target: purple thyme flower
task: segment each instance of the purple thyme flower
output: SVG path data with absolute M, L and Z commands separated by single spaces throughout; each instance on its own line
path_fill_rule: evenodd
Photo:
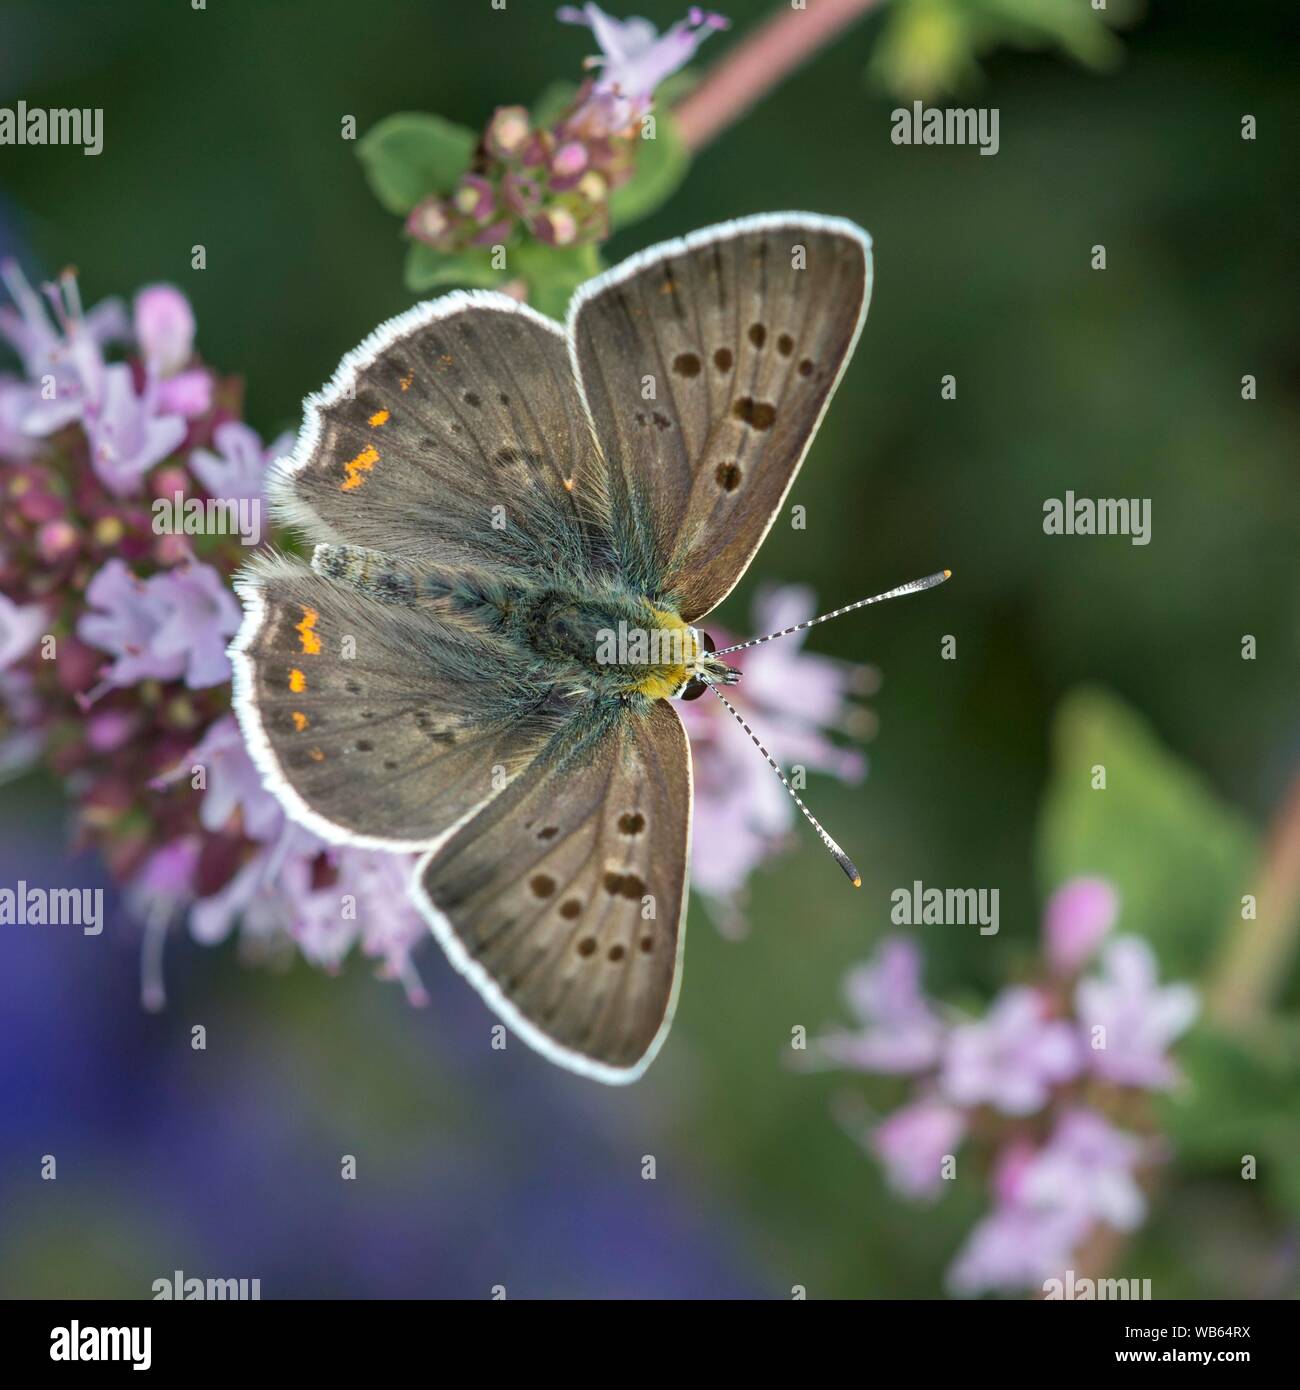
M 229 421 L 217 426 L 213 437 L 217 452 L 197 448 L 190 454 L 189 467 L 211 497 L 223 500 L 260 499 L 264 497 L 266 473 L 271 462 L 289 451 L 292 446 L 292 436 L 286 432 L 265 449 L 256 431 L 240 421 Z
M 623 131 L 649 109 L 655 88 L 689 62 L 702 42 L 713 32 L 729 27 L 724 16 L 692 6 L 686 19 L 678 22 L 660 35 L 650 21 L 636 16 L 622 21 L 608 15 L 592 2 L 581 7 L 563 6 L 556 14 L 561 21 L 590 28 L 601 50 L 601 56 L 590 61 L 600 68 L 600 76 L 584 106 L 571 120 L 588 135 L 609 135 Z
M 845 997 L 862 1025 L 856 1032 L 840 1031 L 823 1036 L 817 1043 L 822 1053 L 837 1063 L 872 1072 L 891 1074 L 910 1074 L 930 1069 L 940 1061 L 945 1027 L 920 988 L 921 963 L 917 944 L 901 936 L 883 939 L 868 962 L 853 969 L 845 981 Z
M 141 581 L 117 558 L 107 561 L 86 587 L 86 598 L 91 611 L 81 616 L 76 629 L 83 641 L 111 653 L 116 658 L 104 675 L 110 686 L 125 687 L 146 679 L 183 679 L 193 690 L 228 682 L 231 671 L 225 647 L 241 621 L 240 608 L 220 574 L 208 565 L 191 562 Z
M 1011 1197 L 1018 1205 L 1040 1211 L 1072 1211 L 1083 1223 L 1103 1223 L 1117 1230 L 1135 1230 L 1146 1214 L 1146 1201 L 1135 1175 L 1145 1149 L 1142 1140 L 1114 1128 L 1101 1114 L 1086 1108 L 1075 1108 L 1061 1115 L 1047 1144 L 1021 1168 Z
M 696 799 L 691 870 L 692 888 L 720 904 L 735 898 L 759 863 L 778 851 L 794 824 L 797 812 L 789 796 L 723 705 L 708 694 L 678 707 L 693 748 Z M 801 633 L 728 659 L 744 670 L 744 679 L 728 696 L 746 715 L 774 757 L 787 770 L 796 765 L 855 782 L 865 774 L 865 759 L 857 749 L 844 749 L 827 736 L 830 730 L 865 733 L 866 713 L 847 698 L 867 687 L 869 671 L 801 651 Z M 797 585 L 761 590 L 753 610 L 757 632 L 771 632 L 814 615 L 813 591 Z M 720 647 L 730 643 L 728 635 L 714 627 L 711 632 Z
M 1119 1084 L 1161 1089 L 1173 1084 L 1178 1074 L 1165 1053 L 1172 1042 L 1190 1026 L 1200 1007 L 1195 989 L 1187 984 L 1158 985 L 1156 960 L 1150 946 L 1138 937 L 1120 937 L 1109 943 L 1101 958 L 1102 976 L 1082 979 L 1076 989 L 1076 1013 L 1079 1023 L 1085 1066 L 1097 1076 Z
M 946 1157 L 955 1153 L 966 1132 L 966 1116 L 961 1110 L 934 1098 L 925 1098 L 908 1103 L 892 1113 L 870 1133 L 870 1147 L 884 1166 L 891 1186 L 902 1195 L 913 1198 L 932 1196 L 937 1193 L 943 1180 L 942 1165 Z
M 19 661 L 30 652 L 47 629 L 48 619 L 42 604 L 17 605 L 5 595 L 0 594 L 0 671 L 5 670 Z
M 1066 882 L 1053 893 L 1046 906 L 1043 919 L 1044 948 L 1050 968 L 1056 976 L 1067 977 L 1077 972 L 1093 954 L 1102 940 L 1111 930 L 1118 912 L 1118 896 L 1113 886 L 1105 879 L 1090 877 L 1077 877 Z
M 1040 1109 L 1048 1100 L 1053 1085 L 1075 1078 L 1081 1067 L 1078 1044 L 1072 1025 L 1045 1017 L 1045 997 L 1033 987 L 1006 988 L 994 1001 L 984 1019 L 953 1028 L 948 1038 L 942 1069 L 943 1092 L 955 1103 L 969 1106 L 988 1104 L 1008 1114 L 1025 1115 Z
M 136 394 L 131 368 L 124 364 L 104 365 L 95 347 L 85 342 L 81 355 L 87 392 L 82 409 L 82 422 L 91 448 L 91 465 L 105 487 L 117 497 L 138 491 L 145 473 L 179 447 L 188 430 L 181 415 L 157 413 L 161 408 L 159 382 L 147 376 L 142 394 Z
M 45 376 L 53 376 L 57 395 L 63 395 L 63 385 L 77 380 L 79 370 L 73 359 L 73 346 L 79 335 L 87 338 L 98 348 L 127 337 L 128 327 L 124 309 L 119 299 L 107 300 L 83 315 L 74 273 L 64 272 L 57 286 L 46 287 L 58 322 L 53 324 L 38 294 L 32 289 L 14 260 L 0 261 L 0 275 L 17 309 L 0 306 L 0 334 L 9 340 L 21 358 L 27 379 L 38 384 Z
M 148 370 L 160 378 L 173 376 L 188 365 L 192 356 L 196 327 L 193 311 L 185 295 L 170 284 L 159 284 L 145 287 L 136 294 L 133 306 L 133 324 L 135 338 Z
M 226 714 L 213 723 L 190 755 L 189 761 L 206 768 L 206 788 L 200 808 L 200 822 L 207 831 L 218 832 L 227 829 L 234 814 L 238 812 L 243 833 L 253 840 L 268 844 L 279 837 L 284 823 L 283 811 L 275 798 L 265 788 L 261 774 L 252 760 L 234 715 Z
M 1068 1266 L 1072 1253 L 1086 1232 L 1076 1213 L 1066 1210 L 1037 1210 L 1004 1205 L 996 1208 L 973 1227 L 948 1272 L 947 1285 L 953 1293 L 971 1295 L 992 1290 L 1009 1290 L 1036 1286 Z

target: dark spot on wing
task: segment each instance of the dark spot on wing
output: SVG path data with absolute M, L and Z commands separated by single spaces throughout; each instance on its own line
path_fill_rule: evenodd
M 779 353 L 783 356 L 790 356 L 794 348 L 794 339 L 787 333 L 782 333 L 777 340 L 777 348 Z
M 676 356 L 673 361 L 673 368 L 679 375 L 690 378 L 697 376 L 701 369 L 701 363 L 699 358 L 695 353 L 685 352 Z
M 603 884 L 606 890 L 612 896 L 621 896 L 634 901 L 644 896 L 646 885 L 636 874 L 621 874 L 614 872 L 608 872 L 604 875 Z
M 725 347 L 720 347 L 715 351 L 713 359 L 716 368 L 721 372 L 725 373 L 731 370 L 733 363 L 733 355 L 730 349 Z
M 756 401 L 751 397 L 742 397 L 735 401 L 732 412 L 735 417 L 757 431 L 765 431 L 771 428 L 776 418 L 776 411 L 774 406 L 768 402 Z
M 608 959 L 612 962 L 617 962 L 622 960 L 625 954 L 625 947 L 621 944 L 616 943 L 610 947 L 608 954 Z
M 561 916 L 569 920 L 574 920 L 582 913 L 582 904 L 580 900 L 571 898 L 564 901 L 560 906 L 559 910 Z
M 741 470 L 735 462 L 723 462 L 718 465 L 716 472 L 716 478 L 720 487 L 729 492 L 734 491 L 740 483 L 742 475 Z
M 640 938 L 640 948 L 643 953 L 648 954 L 653 950 L 654 941 L 652 936 L 647 935 Z
M 373 750 L 374 744 L 369 740 L 362 739 L 356 741 L 355 746 L 356 750 L 360 752 L 367 753 Z
M 547 826 L 538 832 L 537 838 L 544 841 L 547 841 L 555 837 L 558 833 L 558 827 L 552 826 Z
M 463 400 L 472 407 L 477 408 L 481 406 L 482 402 L 480 397 L 475 392 L 467 391 L 463 395 Z
M 618 828 L 624 835 L 638 835 L 645 827 L 645 818 L 640 812 L 629 812 L 621 815 L 618 821 Z
M 765 344 L 767 336 L 767 331 L 765 326 L 760 323 L 753 323 L 748 330 L 748 337 L 751 342 L 756 348 L 761 349 Z
M 652 414 L 653 424 L 661 431 L 667 430 L 673 426 L 671 420 L 660 412 L 657 411 Z
M 534 895 L 541 899 L 548 898 L 556 891 L 556 881 L 551 876 L 544 874 L 536 874 L 529 880 L 530 887 Z
M 808 358 L 803 358 L 798 365 L 798 371 L 801 376 L 806 378 L 812 375 L 814 368 L 814 364 L 812 360 Z
M 577 947 L 579 954 L 585 957 L 589 957 L 594 954 L 597 948 L 597 944 L 594 938 L 586 937 L 579 941 Z

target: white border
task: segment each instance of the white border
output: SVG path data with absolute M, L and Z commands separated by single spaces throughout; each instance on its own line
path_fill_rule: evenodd
M 684 873 L 672 983 L 663 1020 L 644 1054 L 629 1069 L 598 1062 L 577 1051 L 561 1045 L 526 1018 L 505 995 L 486 968 L 470 955 L 451 923 L 422 888 L 425 869 L 438 850 L 432 848 L 419 860 L 410 884 L 410 898 L 425 917 L 453 967 L 471 983 L 485 1002 L 522 1040 L 548 1060 L 579 1075 L 610 1085 L 624 1085 L 637 1081 L 655 1059 L 670 1030 L 679 997 L 683 974 L 693 826 L 693 762 L 688 734 L 676 709 L 664 702 L 676 722 L 686 755 L 687 807 Z
M 434 838 L 410 841 L 358 834 L 332 823 L 310 808 L 281 772 L 255 704 L 252 665 L 248 652 L 267 615 L 259 587 L 265 578 L 298 569 L 282 557 L 257 560 L 242 571 L 234 586 L 245 604 L 245 616 L 228 652 L 233 666 L 233 707 L 251 755 L 266 785 L 291 817 L 328 842 L 383 851 L 422 853 L 410 881 L 410 894 L 454 968 L 470 982 L 491 1009 L 529 1046 L 560 1067 L 610 1085 L 628 1084 L 640 1078 L 658 1054 L 673 1022 L 683 976 L 693 820 L 693 764 L 689 738 L 677 710 L 667 704 L 677 722 L 687 758 L 687 812 L 685 866 L 672 985 L 663 1021 L 643 1056 L 630 1068 L 611 1067 L 560 1045 L 520 1014 L 481 964 L 469 955 L 450 922 L 422 888 L 426 864 L 449 839 L 501 793 L 495 792 Z M 292 495 L 292 479 L 305 467 L 320 439 L 322 411 L 337 402 L 385 349 L 414 330 L 467 308 L 480 307 L 518 314 L 566 340 L 574 381 L 590 426 L 591 414 L 577 359 L 574 325 L 581 307 L 597 293 L 662 260 L 751 231 L 787 228 L 838 232 L 861 245 L 866 265 L 863 299 L 851 341 L 781 498 L 722 602 L 744 573 L 770 530 L 799 471 L 855 350 L 869 307 L 874 277 L 871 237 L 849 219 L 785 211 L 735 219 L 651 246 L 580 286 L 571 300 L 565 326 L 508 296 L 488 290 L 458 291 L 420 303 L 380 325 L 343 358 L 328 384 L 305 398 L 303 423 L 291 454 L 271 464 L 266 489 L 273 517 L 299 530 L 313 530 L 334 543 L 344 543 L 308 506 Z
M 578 287 L 570 302 L 566 321 L 571 367 L 587 417 L 592 418 L 577 353 L 576 320 L 583 306 L 597 294 L 666 259 L 677 258 L 696 249 L 751 232 L 786 228 L 836 232 L 858 243 L 863 252 L 865 264 L 864 292 L 854 331 L 837 372 L 786 485 L 767 522 L 728 589 L 705 611 L 691 616 L 690 622 L 697 622 L 724 602 L 745 573 L 782 509 L 854 353 L 864 325 L 870 303 L 874 279 L 872 239 L 864 229 L 848 219 L 811 213 L 783 212 L 747 216 L 706 227 L 681 238 L 676 238 L 648 247 Z

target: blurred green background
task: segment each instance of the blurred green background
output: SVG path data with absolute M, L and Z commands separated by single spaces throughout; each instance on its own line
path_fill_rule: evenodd
M 746 212 L 803 208 L 855 218 L 876 240 L 876 293 L 859 349 L 790 500 L 807 506 L 807 531 L 777 526 L 720 620 L 745 632 L 753 587 L 770 579 L 812 583 L 827 608 L 947 565 L 956 577 L 943 590 L 822 629 L 811 646 L 882 670 L 870 778 L 853 789 L 814 779 L 809 800 L 862 867 L 866 887 L 854 895 L 809 835 L 759 873 L 745 941 L 729 943 L 694 909 L 679 1021 L 659 1061 L 638 1087 L 614 1093 L 556 1073 L 518 1047 L 502 1066 L 475 1061 L 489 1018 L 430 947 L 420 960 L 435 1006 L 415 1012 L 355 964 L 337 981 L 297 964 L 286 975 L 243 969 L 233 949 L 171 948 L 172 1011 L 156 1020 L 135 1010 L 133 941 L 108 944 L 93 968 L 52 942 L 22 965 L 29 1002 L 9 1017 L 15 1043 L 42 1036 L 54 1051 L 6 1073 L 5 1191 L 11 1199 L 57 1139 L 82 1156 L 0 1230 L 0 1292 L 141 1294 L 163 1272 L 267 1274 L 263 1293 L 314 1293 L 614 1293 L 929 1296 L 984 1197 L 972 1180 L 924 1214 L 897 1201 L 831 1114 L 836 1095 L 871 1090 L 856 1079 L 788 1067 L 790 1028 L 841 1021 L 840 978 L 888 927 L 889 892 L 912 881 L 1000 888 L 1003 931 L 920 927 L 935 991 L 977 1002 L 1031 961 L 1042 897 L 1062 871 L 1113 866 L 1070 848 L 1067 769 L 1105 759 L 1136 710 L 1140 741 L 1194 770 L 1179 885 L 1141 836 L 1162 813 L 1141 800 L 1098 833 L 1125 844 L 1135 882 L 1121 925 L 1157 936 L 1170 967 L 1198 979 L 1264 826 L 1299 764 L 1296 430 L 1300 388 L 1293 152 L 1284 134 L 1298 97 L 1289 6 L 1153 5 L 1121 32 L 1122 62 L 1103 75 L 1055 54 L 998 46 L 954 104 L 999 107 L 1001 152 L 892 145 L 889 112 L 903 100 L 865 77 L 883 30 L 880 15 L 851 30 L 700 155 L 676 197 L 604 248 L 610 262 L 661 238 Z M 576 77 L 590 36 L 555 24 L 551 5 L 468 3 L 84 4 L 7 1 L 0 17 L 0 102 L 104 107 L 105 153 L 0 149 L 2 238 L 36 276 L 75 263 L 88 302 L 165 278 L 194 301 L 203 357 L 246 378 L 247 419 L 267 437 L 298 422 L 300 401 L 376 323 L 407 306 L 398 223 L 374 201 L 339 121 L 352 113 L 361 132 L 393 110 L 434 110 L 478 129 L 496 104 L 530 101 L 551 79 Z M 1162 1297 L 1254 1294 L 1292 1277 L 1299 1205 L 1234 1181 L 1233 1139 L 1188 1150 L 1124 1271 L 1155 1278 Z M 1065 494 L 1152 498 L 1153 542 L 1044 536 L 1042 503 Z M 61 827 L 55 788 L 30 781 L 5 791 L 10 853 L 56 854 Z M 770 7 L 733 3 L 733 28 L 701 52 L 706 69 Z M 337 1154 L 359 1152 L 365 1196 L 338 1198 Z M 1296 1094 L 1288 1072 L 1260 1100 L 1268 1124 Z M 196 1019 L 219 1040 L 201 1064 L 187 1050 Z M 1184 915 L 1200 912 L 1198 951 L 1178 950 Z M 641 0 L 635 8 L 664 25 L 685 6 Z M 1081 685 L 1110 694 L 1079 695 L 1052 745 L 1061 703 Z M 96 1108 L 95 1066 L 122 1104 Z M 659 1159 L 655 1184 L 639 1180 L 643 1154 Z M 249 1218 L 291 1202 L 291 1222 Z M 192 244 L 207 246 L 207 270 L 189 270 Z M 1259 659 L 1241 660 L 1242 634 L 1258 637 Z M 1240 139 L 1244 113 L 1258 117 L 1259 139 Z M 944 634 L 957 636 L 958 660 L 939 659 Z M 1106 245 L 1107 270 L 1089 269 L 1093 244 Z M 1258 400 L 1241 400 L 1244 373 L 1258 378 Z

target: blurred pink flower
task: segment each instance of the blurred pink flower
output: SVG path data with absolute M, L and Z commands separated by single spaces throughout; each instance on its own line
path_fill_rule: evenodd
M 1076 1005 L 1085 1065 L 1097 1076 L 1119 1084 L 1149 1088 L 1168 1088 L 1178 1075 L 1167 1055 L 1168 1048 L 1193 1022 L 1200 1008 L 1196 989 L 1184 983 L 1159 986 L 1155 956 L 1147 942 L 1132 936 L 1117 938 L 1106 947 L 1101 957 L 1102 976 L 1082 979 L 1076 989 Z
M 173 376 L 189 363 L 192 356 L 196 325 L 192 309 L 184 294 L 171 285 L 158 284 L 143 288 L 135 296 L 133 308 L 134 335 L 148 371 L 161 378 Z
M 283 434 L 265 447 L 256 431 L 241 421 L 228 421 L 217 426 L 213 436 L 216 452 L 201 448 L 194 449 L 189 458 L 189 468 L 210 496 L 223 500 L 260 499 L 264 497 L 267 471 L 270 464 L 290 450 L 293 441 L 290 434 Z
M 818 1038 L 818 1051 L 838 1064 L 883 1074 L 909 1074 L 931 1069 L 940 1061 L 945 1027 L 920 987 L 921 961 L 917 945 L 901 936 L 883 939 L 868 963 L 855 967 L 845 980 L 845 996 L 862 1025 L 858 1031 L 836 1031 Z
M 943 1181 L 942 1166 L 945 1159 L 954 1154 L 966 1133 L 967 1123 L 964 1112 L 935 1098 L 924 1098 L 903 1106 L 893 1112 L 872 1131 L 870 1141 L 872 1149 L 885 1167 L 887 1178 L 896 1191 L 911 1198 L 931 1196 L 938 1192 Z
M 691 742 L 695 781 L 695 809 L 691 869 L 691 888 L 736 913 L 735 899 L 759 864 L 781 850 L 800 816 L 790 797 L 747 736 L 720 702 L 707 692 L 697 700 L 677 704 Z M 862 733 L 870 726 L 864 712 L 848 698 L 871 687 L 869 670 L 804 652 L 802 632 L 726 658 L 745 673 L 739 685 L 728 689 L 728 695 L 787 774 L 797 765 L 854 783 L 864 777 L 867 761 L 859 750 L 838 745 L 830 733 Z M 802 585 L 761 590 L 754 605 L 754 631 L 764 634 L 803 620 L 815 614 L 813 592 Z M 719 648 L 737 639 L 709 624 L 709 630 Z
M 1044 948 L 1048 963 L 1054 974 L 1067 977 L 1077 972 L 1088 960 L 1111 929 L 1118 913 L 1118 895 L 1108 880 L 1092 877 L 1077 877 L 1066 882 L 1053 893 L 1044 910 L 1043 923 Z
M 1031 987 L 1011 987 L 996 998 L 983 1019 L 953 1028 L 946 1043 L 941 1079 L 943 1091 L 954 1103 L 970 1106 L 986 1104 L 1012 1115 L 1026 1115 L 1039 1109 L 1048 1101 L 1052 1087 L 1077 1075 L 1081 1064 L 1075 1030 L 1066 1021 L 1047 1018 L 1045 996 Z
M 602 53 L 590 61 L 600 69 L 600 76 L 583 108 L 572 119 L 591 135 L 620 133 L 649 109 L 653 92 L 665 79 L 686 65 L 709 34 L 728 27 L 728 21 L 721 15 L 692 6 L 686 19 L 675 23 L 661 35 L 650 21 L 635 16 L 622 21 L 603 12 L 596 4 L 588 2 L 580 8 L 565 5 L 556 14 L 561 21 L 590 28 Z

